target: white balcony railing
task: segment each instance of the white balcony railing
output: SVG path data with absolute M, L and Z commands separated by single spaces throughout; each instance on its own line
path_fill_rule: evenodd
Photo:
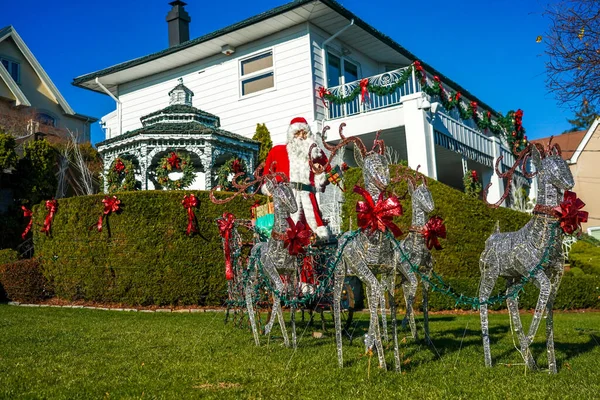
M 492 167 L 493 157 L 493 140 L 476 130 L 453 118 L 443 112 L 438 112 L 437 114 L 441 123 L 445 127 L 446 135 L 436 130 L 435 141 L 438 144 L 450 150 L 458 152 L 475 161 L 487 166 Z
M 360 94 L 353 100 L 344 104 L 339 104 L 329 103 L 328 107 L 327 118 L 330 120 L 397 105 L 401 104 L 400 97 L 420 91 L 420 87 L 413 73 L 409 77 L 407 81 L 390 94 L 386 95 L 380 95 L 373 93 L 369 93 L 368 97 L 363 103 Z M 369 82 L 373 85 L 389 87 L 398 81 L 409 67 L 405 67 L 396 70 L 369 77 Z M 360 86 L 360 79 L 346 84 L 328 88 L 331 94 L 338 96 L 347 96 Z

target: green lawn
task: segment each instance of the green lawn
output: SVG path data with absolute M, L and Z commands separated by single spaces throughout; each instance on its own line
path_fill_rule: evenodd
M 555 318 L 558 375 L 550 376 L 542 370 L 526 373 L 511 338 L 507 314 L 490 315 L 494 368 L 484 368 L 478 315 L 434 315 L 431 324 L 435 349 L 407 340 L 402 349 L 405 364 L 402 374 L 377 369 L 376 357 L 372 357 L 369 377 L 369 358 L 360 354 L 364 351 L 360 337 L 366 327 L 367 315 L 359 314 L 353 343 L 344 342 L 346 368 L 338 369 L 331 324 L 324 338 L 312 338 L 313 327 L 306 329 L 295 352 L 282 346 L 280 338 L 274 337 L 260 347 L 254 346 L 251 331 L 223 324 L 223 313 L 163 314 L 136 313 L 80 309 L 34 308 L 0 305 L 0 398 L 233 398 L 346 399 L 429 398 L 528 398 L 598 398 L 600 391 L 599 362 L 600 353 L 600 313 L 579 313 L 557 314 Z M 532 349 L 541 368 L 546 366 L 544 329 L 542 325 Z M 393 350 L 387 352 L 388 369 L 393 365 Z M 524 318 L 527 324 L 531 317 L 527 314 Z

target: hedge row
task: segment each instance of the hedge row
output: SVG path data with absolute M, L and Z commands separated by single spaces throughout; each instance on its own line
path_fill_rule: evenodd
M 52 295 L 52 291 L 47 281 L 41 272 L 39 262 L 35 259 L 28 259 L 5 264 L 0 267 L 0 279 L 9 299 L 20 302 L 35 303 L 44 299 Z
M 19 259 L 19 255 L 17 251 L 9 248 L 0 250 L 0 269 L 3 265 L 17 261 Z M 0 275 L 0 301 L 4 301 L 8 299 L 5 289 L 4 289 L 2 280 Z
M 576 273 L 600 276 L 600 247 L 585 241 L 579 241 L 573 245 L 569 254 L 569 261 L 572 271 Z
M 221 305 L 225 295 L 224 260 L 220 236 L 214 220 L 226 211 L 232 213 L 239 218 L 249 218 L 251 201 L 237 198 L 225 205 L 215 205 L 209 200 L 207 192 L 193 192 L 199 200 L 199 206 L 196 211 L 200 233 L 189 237 L 185 233 L 187 225 L 187 214 L 181 203 L 184 195 L 192 192 L 143 191 L 119 193 L 118 197 L 121 201 L 122 212 L 110 215 L 105 221 L 103 231 L 99 233 L 95 226 L 103 210 L 101 195 L 60 199 L 49 237 L 39 232 L 47 210 L 41 205 L 34 207 L 34 242 L 36 256 L 41 260 L 43 272 L 58 297 L 66 299 L 122 303 L 133 305 Z
M 429 216 L 438 215 L 444 219 L 447 230 L 447 239 L 440 240 L 443 247 L 441 251 L 434 250 L 435 270 L 440 275 L 451 277 L 480 277 L 479 258 L 484 249 L 486 240 L 494 230 L 498 220 L 502 232 L 518 230 L 530 220 L 530 215 L 505 208 L 491 209 L 480 200 L 470 197 L 459 191 L 432 179 L 428 179 L 428 183 L 435 206 L 434 210 Z M 357 168 L 353 168 L 344 173 L 345 185 L 348 189 L 343 207 L 343 230 L 347 230 L 349 226 L 356 229 L 356 203 L 363 198 L 350 190 L 357 184 L 363 187 L 362 171 Z M 403 213 L 402 217 L 397 218 L 398 224 L 406 234 L 411 224 L 412 214 L 411 197 L 407 195 L 406 200 L 402 201 Z M 405 181 L 390 186 L 400 197 L 407 192 L 407 185 Z M 391 166 L 392 176 L 396 176 L 407 171 L 407 167 L 399 166 Z

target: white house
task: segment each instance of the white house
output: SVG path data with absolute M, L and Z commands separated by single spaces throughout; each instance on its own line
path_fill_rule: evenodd
M 476 170 L 486 183 L 493 181 L 489 200 L 498 199 L 504 185 L 493 173 L 493 164 L 502 154 L 504 167 L 512 165 L 513 157 L 503 139 L 478 129 L 474 121 L 461 119 L 458 113 L 445 110 L 437 99 L 423 93 L 420 79 L 413 67 L 417 57 L 333 0 L 297 0 L 195 39 L 187 40 L 189 18 L 182 1 L 172 1 L 168 19 L 171 48 L 75 78 L 75 85 L 110 95 L 116 101 L 116 110 L 102 118 L 108 140 L 141 127 L 140 117 L 168 106 L 167 93 L 180 77 L 195 94 L 193 106 L 219 117 L 223 129 L 249 138 L 253 135 L 257 123 L 266 123 L 275 144 L 284 143 L 289 122 L 295 116 L 304 116 L 318 130 L 328 124 L 331 128 L 327 141 L 337 141 L 339 124 L 345 122 L 347 136 L 360 136 L 365 143 L 371 143 L 377 130 L 382 130 L 381 138 L 414 168 L 420 165 L 420 171 L 451 186 L 462 188 L 462 177 L 467 170 Z M 361 79 L 368 78 L 371 85 L 391 86 L 404 74 L 408 79 L 391 94 L 379 95 L 373 93 L 362 103 L 360 94 L 347 104 L 329 104 L 320 97 L 319 90 L 322 86 L 334 95 L 347 95 L 359 89 Z M 437 76 L 449 92 L 460 92 L 465 105 L 476 100 L 479 114 L 496 113 L 482 101 L 426 63 L 421 64 L 430 83 Z

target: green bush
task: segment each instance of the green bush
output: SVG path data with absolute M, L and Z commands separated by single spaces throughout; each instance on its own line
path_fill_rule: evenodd
M 0 280 L 10 300 L 29 303 L 31 302 L 35 303 L 49 297 L 51 291 L 46 280 L 40 270 L 40 265 L 37 259 L 30 259 L 26 260 L 17 261 L 0 266 Z
M 9 248 L 0 250 L 0 269 L 3 265 L 17 261 L 19 259 L 19 255 L 17 251 Z M 7 296 L 0 279 L 0 301 L 4 301 L 7 300 Z
M 480 277 L 479 258 L 484 249 L 486 240 L 494 230 L 498 220 L 502 232 L 517 230 L 524 226 L 531 217 L 527 214 L 504 208 L 492 209 L 486 206 L 481 200 L 470 197 L 459 191 L 432 179 L 428 179 L 428 183 L 436 209 L 429 216 L 438 215 L 444 219 L 447 230 L 447 239 L 439 239 L 444 249 L 439 251 L 433 249 L 433 254 L 435 261 L 435 271 L 439 274 L 446 277 Z M 357 168 L 353 168 L 344 173 L 345 185 L 347 189 L 345 201 L 343 208 L 343 230 L 348 230 L 350 224 L 353 230 L 357 228 L 355 207 L 358 200 L 362 200 L 362 196 L 351 191 L 355 184 L 364 185 L 362 178 L 362 171 Z M 407 232 L 411 224 L 412 210 L 409 195 L 403 202 L 403 216 L 396 220 L 403 231 Z M 400 197 L 408 191 L 405 181 L 392 185 L 392 188 Z M 392 166 L 392 177 L 407 170 L 404 166 L 398 166 Z
M 586 274 L 600 276 L 600 247 L 590 243 L 589 241 L 578 241 L 573 245 L 569 254 L 569 262 L 572 268 L 579 268 Z
M 133 305 L 221 305 L 225 297 L 226 281 L 224 275 L 224 260 L 221 239 L 214 220 L 225 212 L 231 212 L 239 218 L 249 218 L 252 200 L 244 200 L 239 197 L 224 205 L 216 205 L 211 202 L 207 192 L 194 192 L 200 203 L 196 212 L 200 234 L 189 237 L 185 234 L 187 223 L 187 214 L 181 203 L 184 195 L 192 192 L 171 191 L 118 192 L 117 197 L 122 201 L 122 213 L 108 215 L 101 233 L 94 227 L 103 210 L 102 195 L 74 197 L 59 200 L 58 210 L 53 221 L 51 236 L 44 236 L 37 228 L 34 232 L 35 250 L 43 265 L 43 273 L 52 285 L 58 297 L 73 300 L 81 299 L 90 301 L 123 303 Z M 42 204 L 34 208 L 35 223 L 41 224 L 46 214 Z

